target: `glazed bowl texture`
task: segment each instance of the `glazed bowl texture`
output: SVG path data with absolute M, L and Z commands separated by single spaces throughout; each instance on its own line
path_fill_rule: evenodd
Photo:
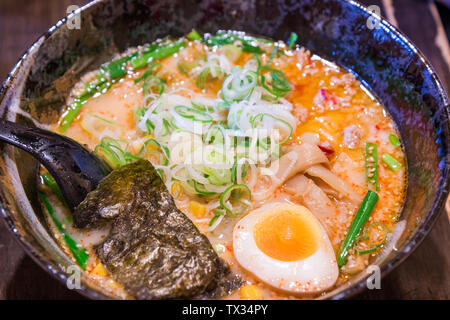
M 400 220 L 404 228 L 390 248 L 376 262 L 383 276 L 393 269 L 414 250 L 428 233 L 443 209 L 448 192 L 449 177 L 446 160 L 449 153 L 449 101 L 433 69 L 415 46 L 401 33 L 384 20 L 378 20 L 357 2 L 344 0 L 248 0 L 183 0 L 105 0 L 92 2 L 74 14 L 60 21 L 38 40 L 23 56 L 3 84 L 0 95 L 0 114 L 2 118 L 30 125 L 46 126 L 57 121 L 71 88 L 84 73 L 96 69 L 115 55 L 129 48 L 169 36 L 177 37 L 185 35 L 194 28 L 201 32 L 213 33 L 219 30 L 238 30 L 275 39 L 288 39 L 291 32 L 298 33 L 300 44 L 318 55 L 335 63 L 356 74 L 358 78 L 384 105 L 396 124 L 403 141 L 408 164 L 406 197 Z M 29 155 L 12 147 L 0 144 L 0 213 L 11 231 L 37 263 L 63 282 L 70 276 L 69 267 L 73 264 L 57 244 L 46 223 L 37 197 L 38 163 Z M 362 272 L 346 283 L 321 297 L 336 299 L 349 297 L 365 288 L 368 273 Z M 93 299 L 114 298 L 82 274 L 80 293 Z M 73 23 L 79 18 L 80 29 Z M 368 23 L 369 18 L 380 23 Z

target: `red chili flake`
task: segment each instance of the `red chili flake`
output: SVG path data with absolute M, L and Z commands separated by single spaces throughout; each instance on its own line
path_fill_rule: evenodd
M 379 128 L 378 124 L 376 124 L 375 127 L 377 130 L 380 130 L 380 126 Z
M 323 99 L 327 101 L 328 100 L 326 92 L 324 89 L 320 89 L 320 92 L 323 98 Z
M 329 142 L 324 142 L 318 145 L 318 146 L 323 153 L 328 157 L 332 155 L 335 152 L 333 148 Z
M 301 91 L 304 87 L 304 85 L 302 84 L 294 83 L 293 86 L 294 91 Z

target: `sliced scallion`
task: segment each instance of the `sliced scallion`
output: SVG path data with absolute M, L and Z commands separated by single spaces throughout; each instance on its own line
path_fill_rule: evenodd
M 152 74 L 153 70 L 153 69 L 157 68 L 162 64 L 158 63 L 149 63 L 148 66 L 147 70 L 139 77 L 134 80 L 134 83 L 137 83 L 141 81 L 146 79 L 146 78 Z
M 106 92 L 111 86 L 114 82 L 112 79 L 111 81 L 100 76 L 98 80 L 94 82 L 89 83 L 85 90 L 81 95 L 74 98 L 73 102 L 67 109 L 63 114 L 59 124 L 60 131 L 65 132 L 76 117 L 80 111 L 85 102 L 90 98 L 96 94 Z
M 267 77 L 267 74 L 261 74 L 261 84 L 266 90 L 272 94 L 277 97 L 282 97 L 292 90 L 292 88 L 288 80 L 282 71 L 277 69 L 272 68 L 265 66 L 261 67 L 262 72 L 263 70 L 270 71 L 270 77 Z
M 257 121 L 263 121 L 264 117 L 269 117 L 273 119 L 282 123 L 289 128 L 290 132 L 284 140 L 280 142 L 280 146 L 287 142 L 292 135 L 294 128 L 286 121 L 280 118 L 268 113 L 261 113 L 254 116 L 250 119 L 250 122 L 252 126 L 252 128 L 254 128 L 258 125 Z
M 111 79 L 125 76 L 127 72 L 126 66 L 129 61 L 134 57 L 137 56 L 137 52 L 132 54 L 128 55 L 103 65 L 102 68 L 103 70 Z
M 63 238 L 73 256 L 83 270 L 86 268 L 86 264 L 89 256 L 86 252 L 85 248 L 79 246 L 73 238 L 69 236 L 60 221 L 58 220 L 50 203 L 46 197 L 43 193 L 39 193 L 41 200 L 50 216 L 54 224 Z
M 397 147 L 401 145 L 401 143 L 397 136 L 393 134 L 390 134 L 389 136 L 389 140 L 394 147 Z
M 57 196 L 59 200 L 65 204 L 65 198 L 64 198 L 60 189 L 53 177 L 48 173 L 41 175 L 42 182 L 50 188 L 53 193 Z
M 401 163 L 388 153 L 386 153 L 382 155 L 382 160 L 391 170 L 395 172 L 401 167 Z
M 113 170 L 121 166 L 132 162 L 141 159 L 138 157 L 133 155 L 127 151 L 128 143 L 123 150 L 120 144 L 121 141 L 113 139 L 108 137 L 103 137 L 100 144 L 95 147 L 94 152 L 100 155 L 107 163 Z
M 379 247 L 384 244 L 387 238 L 389 231 L 388 227 L 384 224 L 380 222 L 374 222 L 365 226 L 362 232 L 362 237 L 361 235 L 360 240 L 366 240 L 370 242 L 370 248 L 365 250 L 358 250 L 359 255 L 372 254 L 370 253 L 376 252 Z M 375 232 L 375 236 L 373 235 Z
M 215 192 L 207 191 L 203 185 L 194 180 L 192 180 L 193 185 L 196 192 L 201 195 L 216 195 L 217 193 Z
M 181 116 L 185 118 L 190 119 L 194 121 L 203 122 L 203 123 L 212 122 L 213 119 L 212 116 L 205 112 L 203 112 L 194 108 L 187 107 L 182 105 L 179 105 L 174 107 L 175 112 L 176 112 Z
M 248 70 L 242 70 L 241 66 L 237 66 L 233 68 L 233 69 L 231 74 L 227 76 L 223 83 L 221 91 L 224 101 L 232 101 L 241 100 L 245 98 L 251 94 L 253 90 L 256 86 L 258 82 L 257 77 L 259 76 L 255 72 Z
M 245 212 L 251 205 L 251 192 L 247 185 L 241 184 L 236 184 L 227 188 L 221 195 L 220 200 L 221 208 L 225 209 L 227 213 L 233 216 L 238 216 Z
M 165 81 L 157 76 L 152 74 L 151 74 L 144 79 L 143 87 L 143 90 L 144 94 L 156 93 L 160 95 L 164 92 L 165 86 Z
M 162 157 L 164 158 L 160 159 L 159 164 L 164 165 L 164 166 L 168 165 L 170 157 L 170 152 L 168 148 L 164 146 L 162 146 L 159 142 L 154 139 L 150 139 L 146 140 L 139 153 L 139 157 L 143 157 L 144 153 L 146 152 L 150 152 L 152 149 L 156 151 L 159 156 L 164 156 Z
M 187 46 L 184 40 L 178 40 L 180 41 L 173 42 L 166 45 L 161 46 L 151 51 L 142 54 L 142 55 L 134 57 L 131 61 L 131 64 L 135 70 L 143 67 L 154 60 L 166 58 L 178 52 L 182 48 Z
M 214 214 L 214 215 L 211 219 L 209 223 L 210 228 L 211 227 L 217 219 L 221 216 L 225 215 L 226 214 L 226 210 L 217 208 L 213 210 Z
M 190 33 L 186 35 L 186 38 L 191 41 L 200 40 L 202 40 L 202 38 L 200 34 L 194 29 L 193 29 Z
M 182 60 L 179 60 L 177 64 L 177 67 L 180 72 L 188 76 L 191 70 L 199 65 L 199 62 L 197 61 L 190 63 L 188 63 Z
M 294 32 L 293 31 L 290 35 L 288 43 L 289 49 L 292 49 L 295 45 L 295 44 L 298 39 L 298 35 Z
M 366 142 L 365 149 L 365 172 L 367 184 L 369 188 L 376 191 L 379 189 L 378 182 L 378 159 L 377 144 L 368 142 Z

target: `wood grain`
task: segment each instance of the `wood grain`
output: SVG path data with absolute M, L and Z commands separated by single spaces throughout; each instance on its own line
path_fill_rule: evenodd
M 355 297 L 359 299 L 450 299 L 450 224 L 446 214 L 442 214 L 435 227 L 420 247 L 400 266 L 382 280 L 381 285 L 382 289 L 367 291 Z M 65 15 L 66 9 L 71 4 L 83 5 L 89 1 L 75 0 L 1 0 L 0 8 L 0 78 L 4 78 L 20 56 L 40 34 L 44 32 L 59 19 Z M 55 280 L 31 260 L 1 222 L 0 224 L 0 299 L 84 299 L 78 293 L 69 290 Z M 393 14 L 399 28 L 406 33 L 429 59 L 448 90 L 450 89 L 450 67 L 446 60 L 450 59 L 437 43 L 436 36 L 439 32 L 440 23 L 433 14 L 434 3 L 421 0 L 362 0 L 365 5 L 378 4 L 382 10 L 382 15 Z

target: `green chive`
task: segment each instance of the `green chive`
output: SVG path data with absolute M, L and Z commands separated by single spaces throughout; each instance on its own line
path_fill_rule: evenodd
M 394 147 L 397 147 L 401 145 L 401 143 L 397 136 L 393 134 L 390 134 L 389 136 L 389 140 Z
M 378 182 L 378 158 L 377 145 L 374 143 L 366 142 L 365 149 L 365 171 L 366 179 L 368 187 L 377 190 L 379 189 Z
M 142 54 L 142 55 L 131 60 L 131 64 L 135 70 L 145 66 L 153 60 L 166 58 L 178 52 L 182 48 L 187 46 L 184 40 L 180 40 L 160 47 L 152 51 Z
M 102 67 L 103 70 L 111 79 L 125 76 L 127 72 L 126 67 L 127 62 L 131 60 L 133 57 L 137 55 L 137 53 L 135 53 L 118 59 L 106 64 Z
M 227 212 L 223 209 L 216 209 L 218 208 L 214 209 L 213 211 L 215 214 L 212 218 L 209 223 L 210 228 L 214 223 L 221 215 L 225 215 L 226 213 Z
M 93 82 L 89 83 L 87 87 L 83 93 L 79 96 L 75 98 L 71 106 L 67 109 L 62 118 L 60 124 L 60 131 L 65 132 L 76 117 L 80 111 L 83 105 L 87 100 L 93 96 L 98 93 L 102 93 L 109 89 L 114 82 L 114 80 L 109 80 L 101 78 L 96 81 L 98 82 Z
M 360 232 L 362 227 L 367 221 L 377 202 L 379 198 L 378 193 L 369 190 L 366 195 L 353 220 L 349 230 L 341 246 L 338 256 L 338 266 L 341 267 L 346 264 L 346 261 L 349 254 L 349 251 L 353 246 Z
M 238 216 L 247 210 L 251 201 L 251 192 L 247 185 L 241 184 L 236 184 L 229 187 L 224 191 L 220 197 L 219 201 L 220 201 L 221 208 L 226 210 L 226 212 L 233 216 Z
M 392 156 L 389 154 L 386 153 L 382 155 L 382 160 L 391 170 L 395 172 L 396 171 L 401 167 L 401 163 Z
M 152 75 L 152 70 L 155 68 L 159 67 L 162 64 L 158 63 L 150 63 L 148 66 L 147 70 L 139 77 L 134 80 L 134 83 L 137 83 L 141 81 L 146 79 L 151 73 Z
M 258 46 L 257 45 L 253 45 L 250 43 L 246 41 L 242 41 L 242 50 L 246 52 L 255 53 L 259 54 L 263 53 L 262 49 Z
M 185 37 L 189 40 L 192 41 L 198 40 L 201 40 L 202 38 L 198 32 L 194 29 Z
M 65 198 L 64 198 L 60 189 L 53 177 L 48 173 L 45 174 L 40 176 L 45 185 L 46 184 L 59 199 L 60 200 L 64 203 L 65 203 Z
M 298 35 L 294 32 L 293 31 L 290 35 L 289 42 L 289 49 L 292 49 L 293 48 L 295 44 L 298 39 Z
M 79 248 L 75 240 L 68 235 L 63 227 L 61 223 L 57 218 L 54 213 L 54 211 L 50 203 L 44 194 L 40 192 L 40 197 L 46 208 L 56 227 L 60 233 L 63 237 L 70 251 L 72 252 L 73 256 L 83 270 L 86 268 L 86 264 L 89 256 L 86 252 L 86 248 Z

